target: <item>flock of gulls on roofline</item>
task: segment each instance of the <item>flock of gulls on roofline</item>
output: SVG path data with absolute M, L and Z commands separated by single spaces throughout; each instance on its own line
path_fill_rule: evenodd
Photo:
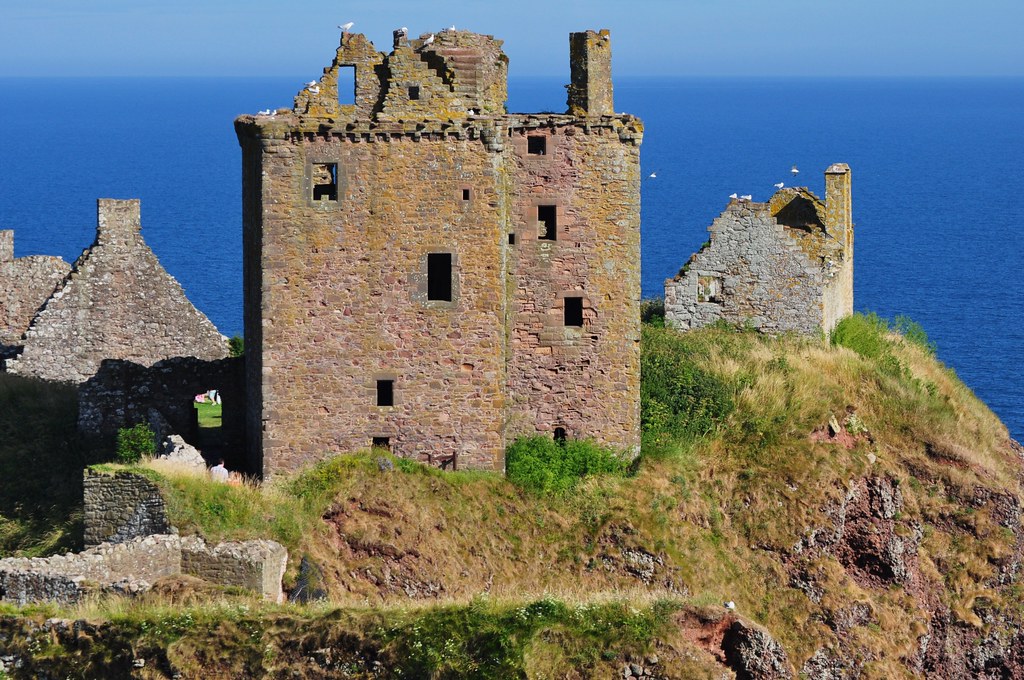
M 733 193 L 728 197 L 731 199 L 747 202 L 752 201 L 752 195 L 748 194 L 744 195 L 738 195 L 738 193 Z M 648 175 L 646 179 L 656 179 L 661 170 L 658 169 Z M 794 178 L 800 172 L 796 165 L 793 165 L 790 171 Z M 780 182 L 773 185 L 777 191 L 785 188 L 785 182 Z

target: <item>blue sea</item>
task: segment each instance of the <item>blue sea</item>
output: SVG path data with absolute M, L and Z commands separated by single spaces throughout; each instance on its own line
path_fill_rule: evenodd
M 905 314 L 922 324 L 939 349 L 939 356 L 1001 416 L 1017 439 L 1024 439 L 1024 260 L 1024 79 L 841 79 L 618 79 L 615 91 L 616 109 L 642 116 L 646 127 L 642 158 L 644 176 L 643 193 L 643 295 L 653 297 L 707 237 L 706 228 L 735 192 L 764 200 L 777 182 L 793 183 L 789 170 L 795 164 L 801 171 L 797 182 L 821 194 L 823 169 L 832 162 L 848 162 L 853 170 L 855 237 L 855 308 L 889 317 Z M 0 229 L 14 229 L 16 255 L 55 254 L 73 261 L 94 239 L 96 197 L 142 198 L 143 235 L 169 271 L 181 282 L 190 298 L 227 336 L 242 332 L 240 154 L 231 123 L 236 115 L 289 104 L 305 77 L 252 79 L 0 79 Z M 510 111 L 564 111 L 565 91 L 559 79 L 512 80 Z

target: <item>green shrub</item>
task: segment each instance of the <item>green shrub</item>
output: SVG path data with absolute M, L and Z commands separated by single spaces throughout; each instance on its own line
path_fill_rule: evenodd
M 641 300 L 640 304 L 641 318 L 641 323 L 648 324 L 658 327 L 665 327 L 665 305 L 663 296 Z
M 232 357 L 239 357 L 244 355 L 244 338 L 238 335 L 234 335 L 228 340 L 229 354 Z
M 541 494 L 560 494 L 574 487 L 578 481 L 589 475 L 602 474 L 624 474 L 628 463 L 622 457 L 612 450 L 588 440 L 569 440 L 558 443 L 549 437 L 533 436 L 516 440 L 506 451 L 506 473 L 509 481 L 527 490 Z
M 711 432 L 734 408 L 733 397 L 734 386 L 728 381 L 702 368 L 700 364 L 707 352 L 707 339 L 696 338 L 671 330 L 645 326 L 642 330 L 641 355 L 641 424 L 645 438 L 691 440 Z
M 902 334 L 906 340 L 918 346 L 929 355 L 934 357 L 937 349 L 936 344 L 929 339 L 927 334 L 921 325 L 907 316 L 899 315 L 895 317 L 894 328 Z
M 889 331 L 888 323 L 874 313 L 864 314 L 856 313 L 841 320 L 832 331 L 831 336 L 832 344 L 846 347 L 867 358 L 877 359 L 888 353 L 890 344 L 886 337 Z
M 121 428 L 118 432 L 116 446 L 116 460 L 123 464 L 131 464 L 139 462 L 145 456 L 151 456 L 155 454 L 156 450 L 155 434 L 147 423 L 139 423 L 129 428 Z

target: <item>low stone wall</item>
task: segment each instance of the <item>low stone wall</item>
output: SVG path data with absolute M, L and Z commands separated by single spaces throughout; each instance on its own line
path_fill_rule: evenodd
M 287 561 L 287 551 L 278 543 L 266 540 L 228 543 L 210 547 L 199 537 L 182 538 L 176 535 L 153 535 L 118 544 L 106 543 L 81 553 L 45 558 L 11 558 L 0 560 L 0 600 L 21 605 L 33 602 L 50 601 L 71 605 L 92 592 L 116 592 L 132 594 L 148 590 L 157 579 L 180 574 L 192 575 L 216 584 L 246 587 L 275 602 L 282 599 L 281 581 Z
M 226 542 L 210 548 L 198 537 L 182 538 L 181 549 L 182 572 L 210 582 L 241 587 L 260 593 L 266 599 L 279 602 L 284 599 L 281 584 L 287 562 L 287 552 L 283 546 L 271 540 L 259 540 L 243 542 Z
M 0 560 L 0 600 L 23 605 L 31 602 L 50 601 L 67 604 L 76 602 L 88 593 L 96 591 L 133 591 L 146 590 L 157 579 L 181 573 L 181 550 L 180 539 L 172 534 L 134 539 L 127 543 L 101 545 L 79 553 L 43 558 L 11 558 Z
M 174 531 L 167 518 L 164 501 L 156 485 L 141 475 L 127 472 L 97 473 L 87 469 L 84 474 L 84 502 L 85 546 L 90 547 L 105 543 L 121 543 L 139 537 L 155 534 L 168 534 Z

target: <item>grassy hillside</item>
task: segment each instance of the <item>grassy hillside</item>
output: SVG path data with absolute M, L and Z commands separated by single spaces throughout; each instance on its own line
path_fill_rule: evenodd
M 584 477 L 564 491 L 538 493 L 492 473 L 443 472 L 366 452 L 327 461 L 297 477 L 260 488 L 212 485 L 201 478 L 147 469 L 164 489 L 175 526 L 215 540 L 269 535 L 287 545 L 293 559 L 286 580 L 294 582 L 299 559 L 304 555 L 320 566 L 332 603 L 349 613 L 378 605 L 376 616 L 406 621 L 410 601 L 432 603 L 431 616 L 469 616 L 482 594 L 511 608 L 550 600 L 569 611 L 578 602 L 635 600 L 642 611 L 672 611 L 693 621 L 696 611 L 722 611 L 721 602 L 734 601 L 741 617 L 765 626 L 783 646 L 796 669 L 836 668 L 852 677 L 902 677 L 974 663 L 971 650 L 983 643 L 1010 654 L 1022 614 L 1022 591 L 1016 577 L 1024 544 L 1020 523 L 1022 458 L 1003 425 L 954 375 L 935 360 L 926 340 L 911 324 L 894 334 L 878 319 L 858 316 L 842 324 L 834 339 L 766 336 L 719 327 L 682 335 L 647 323 L 642 336 L 644 445 L 642 457 L 632 468 Z M 518 639 L 522 650 L 550 644 L 557 661 L 527 673 L 533 652 L 515 653 L 518 677 L 566 677 L 564 668 L 585 666 L 564 660 L 577 634 L 556 621 Z M 650 641 L 608 653 L 607 667 L 659 647 Z M 465 677 L 457 663 L 435 659 L 434 677 Z M 662 643 L 687 627 L 677 621 L 655 635 Z M 460 654 L 483 658 L 475 643 L 455 642 Z M 506 629 L 508 623 L 475 621 L 467 630 Z M 695 654 L 707 670 L 723 660 Z M 700 625 L 714 630 L 717 619 L 709 614 Z M 701 648 L 679 642 L 673 650 Z

